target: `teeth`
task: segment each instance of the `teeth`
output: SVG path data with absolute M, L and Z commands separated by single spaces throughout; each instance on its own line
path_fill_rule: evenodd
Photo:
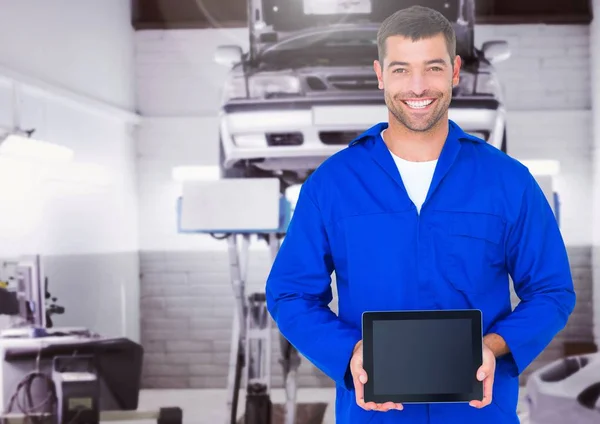
M 405 101 L 405 102 L 409 107 L 417 109 L 426 107 L 430 104 L 431 104 L 433 100 L 424 100 L 422 101 Z

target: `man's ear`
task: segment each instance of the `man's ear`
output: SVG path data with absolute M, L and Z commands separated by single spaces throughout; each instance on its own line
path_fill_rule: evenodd
M 457 55 L 456 54 L 453 65 L 453 70 L 452 83 L 455 88 L 459 83 L 460 71 L 460 70 L 462 62 L 461 57 Z
M 376 73 L 378 81 L 378 87 L 380 90 L 384 88 L 383 82 L 383 78 L 382 65 L 379 61 L 380 60 L 375 60 L 373 65 L 375 73 Z

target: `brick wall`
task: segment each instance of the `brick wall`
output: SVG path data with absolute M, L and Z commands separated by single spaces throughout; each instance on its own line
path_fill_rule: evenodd
M 589 27 L 584 25 L 519 25 L 511 26 L 500 25 L 479 27 L 476 33 L 476 43 L 480 44 L 485 41 L 497 39 L 508 41 L 511 47 L 512 54 L 509 60 L 497 65 L 498 74 L 505 85 L 507 106 L 508 110 L 573 110 L 589 109 L 591 104 L 589 89 L 591 79 L 590 64 L 590 48 Z
M 227 253 L 223 244 L 202 236 L 182 236 L 175 233 L 174 206 L 178 188 L 171 180 L 171 167 L 178 165 L 214 165 L 217 159 L 217 131 L 216 110 L 219 90 L 225 78 L 224 69 L 212 62 L 213 49 L 220 44 L 246 44 L 245 29 L 236 30 L 150 31 L 137 33 L 138 103 L 146 119 L 138 135 L 138 169 L 140 177 L 141 289 L 142 341 L 147 350 L 144 383 L 146 387 L 225 387 L 229 355 L 233 302 L 228 276 Z M 590 236 L 591 214 L 591 162 L 589 158 L 591 146 L 590 92 L 585 91 L 590 82 L 588 28 L 584 26 L 528 26 L 486 26 L 477 28 L 477 43 L 493 39 L 508 39 L 514 54 L 509 61 L 498 65 L 498 71 L 505 84 L 509 118 L 509 139 L 511 154 L 522 159 L 561 159 L 561 174 L 555 183 L 562 200 L 563 232 L 568 245 L 580 301 L 569 325 L 533 365 L 528 372 L 561 354 L 563 341 L 591 339 L 592 308 L 590 303 L 581 300 L 591 292 Z M 269 256 L 266 250 L 257 249 L 250 258 L 249 276 L 251 290 L 262 290 L 269 267 Z M 331 386 L 330 381 L 304 359 L 299 384 L 303 386 Z M 273 383 L 281 384 L 281 371 L 277 361 L 279 344 L 273 343 Z
M 141 330 L 143 344 L 146 350 L 145 360 L 144 383 L 145 387 L 190 387 L 194 388 L 225 387 L 231 342 L 234 304 L 233 291 L 228 275 L 229 257 L 226 251 L 204 251 L 200 252 L 154 252 L 141 254 L 142 277 L 141 282 L 141 309 L 142 313 Z M 249 257 L 247 293 L 262 291 L 269 270 L 270 254 L 264 250 L 254 250 Z M 331 382 L 304 359 L 298 383 L 304 387 L 325 386 Z M 282 372 L 278 362 L 279 356 L 278 332 L 273 325 L 272 368 L 273 384 L 279 387 L 282 383 Z
M 225 387 L 227 375 L 232 329 L 233 293 L 227 272 L 228 266 L 228 254 L 223 251 L 204 251 L 200 252 L 147 252 L 141 254 L 142 277 L 141 282 L 141 338 L 146 350 L 143 387 L 158 388 L 204 388 Z M 561 356 L 564 342 L 592 341 L 591 264 L 591 249 L 587 247 L 570 247 L 569 252 L 575 285 L 579 299 L 572 317 L 566 327 L 522 376 L 522 383 L 533 370 Z M 248 293 L 260 291 L 268 274 L 270 260 L 268 251 L 258 250 L 250 255 L 248 271 Z M 303 358 L 298 383 L 302 387 L 325 387 L 333 385 L 326 376 Z M 278 333 L 273 327 L 272 366 L 273 384 L 279 388 L 282 384 L 282 372 L 278 363 L 279 355 Z M 336 311 L 336 301 L 335 297 L 331 308 Z M 514 303 L 518 302 L 518 298 L 513 296 Z

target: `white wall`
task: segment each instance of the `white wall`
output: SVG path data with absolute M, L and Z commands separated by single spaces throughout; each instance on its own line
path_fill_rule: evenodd
M 137 340 L 139 329 L 139 277 L 136 154 L 134 140 L 136 115 L 131 112 L 135 103 L 134 89 L 133 32 L 130 22 L 129 2 L 120 0 L 87 0 L 83 2 L 68 1 L 0 0 L 0 73 L 0 128 L 10 128 L 18 124 L 22 130 L 35 129 L 34 137 L 68 147 L 74 151 L 74 161 L 68 165 L 53 167 L 29 161 L 1 158 L 0 169 L 0 258 L 11 259 L 23 254 L 42 254 L 53 293 L 67 310 L 66 315 L 57 318 L 60 325 L 83 326 L 109 334 L 125 334 Z
M 42 175 L 43 168 L 33 163 L 4 160 L 2 185 L 3 204 L 10 206 L 0 209 L 0 236 L 9 243 L 0 244 L 0 255 L 26 251 L 59 254 L 129 251 L 137 249 L 135 152 L 131 124 L 109 111 L 123 112 L 119 109 L 104 109 L 73 94 L 79 93 L 131 108 L 135 101 L 133 83 L 133 32 L 129 23 L 129 11 L 124 1 L 42 2 L 33 0 L 16 2 L 0 0 L 0 37 L 11 42 L 0 43 L 0 60 L 5 68 L 0 68 L 0 128 L 10 128 L 17 124 L 24 130 L 35 129 L 35 137 L 71 148 L 75 155 L 71 170 L 64 168 Z M 69 173 L 76 181 L 49 182 L 57 173 Z M 84 173 L 77 178 L 75 172 Z
M 180 189 L 171 179 L 171 168 L 180 165 L 216 165 L 218 148 L 216 112 L 218 107 L 219 91 L 226 77 L 225 69 L 213 62 L 214 49 L 221 44 L 239 44 L 246 49 L 247 43 L 246 29 L 140 31 L 136 32 L 136 75 L 138 107 L 145 118 L 139 134 L 138 143 L 140 182 L 140 249 L 145 250 L 178 250 L 223 247 L 223 244 L 198 236 L 176 235 L 175 202 Z M 500 26 L 479 26 L 476 31 L 477 45 L 489 39 L 503 39 L 509 41 L 513 54 L 511 59 L 498 65 L 497 69 L 506 89 L 510 154 L 520 159 L 560 159 L 562 172 L 556 181 L 556 188 L 560 193 L 562 204 L 561 212 L 564 236 L 569 245 L 591 245 L 591 160 L 589 154 L 591 143 L 589 28 L 584 25 L 545 26 L 541 25 Z
M 13 69 L 105 102 L 128 109 L 134 109 L 133 36 L 128 0 L 87 0 L 83 1 L 63 0 L 0 0 L 0 64 L 9 66 Z
M 593 286 L 594 304 L 600 304 L 600 78 L 597 77 L 592 79 L 591 90 L 592 94 L 593 140 L 592 155 L 594 163 L 593 192 L 593 230 L 593 274 L 594 282 Z M 596 17 L 590 26 L 591 40 L 590 51 L 593 75 L 600 76 L 600 17 L 600 0 L 592 0 L 593 10 Z M 600 313 L 595 313 L 594 320 L 594 335 L 596 344 L 600 346 Z

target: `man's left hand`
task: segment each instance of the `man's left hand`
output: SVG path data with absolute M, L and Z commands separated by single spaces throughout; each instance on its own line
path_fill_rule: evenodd
M 483 400 L 473 400 L 468 404 L 476 408 L 482 408 L 490 404 L 492 400 L 492 391 L 493 387 L 496 363 L 496 357 L 492 350 L 484 343 L 483 348 L 483 362 L 477 373 L 477 378 L 479 381 L 483 381 L 483 391 L 484 395 Z

